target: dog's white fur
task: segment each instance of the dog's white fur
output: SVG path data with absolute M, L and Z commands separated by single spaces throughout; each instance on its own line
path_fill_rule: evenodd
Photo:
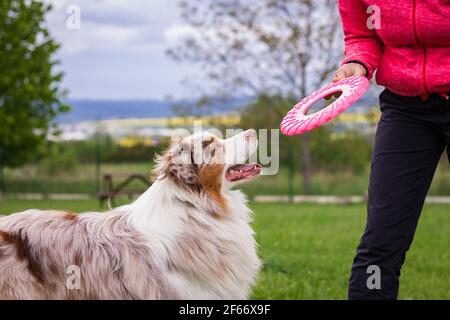
M 225 178 L 225 171 L 234 164 L 244 163 L 257 147 L 256 131 L 249 130 L 227 140 L 221 140 L 207 133 L 190 136 L 174 144 L 166 154 L 160 158 L 156 171 L 156 181 L 146 192 L 133 203 L 105 213 L 88 213 L 77 215 L 65 212 L 32 210 L 0 218 L 0 299 L 247 299 L 260 267 L 253 232 L 250 226 L 251 214 L 244 195 L 239 191 L 230 189 L 234 185 Z M 74 264 L 81 269 L 80 289 L 67 288 L 67 269 Z M 186 162 L 190 158 L 194 159 L 194 164 Z

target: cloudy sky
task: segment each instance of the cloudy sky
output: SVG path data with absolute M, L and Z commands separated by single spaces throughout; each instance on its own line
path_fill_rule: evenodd
M 186 76 L 196 72 L 195 67 L 178 64 L 165 55 L 165 50 L 185 35 L 188 30 L 181 20 L 176 0 L 44 0 L 53 4 L 53 10 L 47 17 L 48 25 L 52 34 L 62 45 L 57 57 L 63 62 L 60 67 L 65 73 L 64 86 L 69 89 L 70 98 L 119 100 L 124 99 L 163 99 L 169 95 L 176 99 L 190 96 L 188 91 L 181 83 Z M 80 29 L 77 24 L 78 8 L 80 12 Z

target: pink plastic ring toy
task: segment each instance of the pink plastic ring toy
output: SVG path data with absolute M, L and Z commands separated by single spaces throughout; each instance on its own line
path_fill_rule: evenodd
M 336 117 L 347 109 L 361 97 L 362 97 L 369 87 L 369 82 L 366 77 L 358 76 L 353 76 L 329 85 L 322 89 L 315 92 L 298 103 L 286 116 L 283 120 L 280 127 L 282 133 L 287 136 L 299 135 L 312 130 L 328 122 Z M 305 114 L 311 106 L 321 99 L 337 92 L 342 92 L 342 95 L 334 102 L 325 108 L 315 113 L 308 115 Z

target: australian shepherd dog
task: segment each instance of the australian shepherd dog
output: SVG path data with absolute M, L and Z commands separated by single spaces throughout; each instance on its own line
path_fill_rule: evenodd
M 222 140 L 207 132 L 180 139 L 172 144 L 166 153 L 157 157 L 153 185 L 133 203 L 104 213 L 92 213 L 76 214 L 70 212 L 30 210 L 8 216 L 0 217 L 0 299 L 247 299 L 260 267 L 253 230 L 250 225 L 252 214 L 246 204 L 246 198 L 240 191 L 232 189 L 237 183 L 250 180 L 260 174 L 261 168 L 258 164 L 246 164 L 257 148 L 257 137 L 254 129 L 240 133 L 230 139 Z

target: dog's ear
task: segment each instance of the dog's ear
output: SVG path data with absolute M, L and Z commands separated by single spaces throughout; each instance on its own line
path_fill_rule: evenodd
M 172 134 L 171 139 L 170 146 L 174 147 L 175 146 L 180 144 L 184 139 L 187 135 L 183 132 L 178 132 L 175 130 L 176 131 Z
M 181 184 L 192 186 L 199 183 L 198 171 L 197 167 L 193 162 L 190 150 L 187 146 L 177 146 L 167 151 L 163 156 L 157 156 L 155 160 L 156 164 L 153 174 L 154 179 L 163 179 L 167 177 L 173 177 L 173 179 Z
M 167 168 L 168 173 L 175 177 L 177 180 L 185 184 L 191 185 L 195 185 L 199 183 L 199 179 L 197 170 L 195 166 L 195 164 L 170 162 Z

